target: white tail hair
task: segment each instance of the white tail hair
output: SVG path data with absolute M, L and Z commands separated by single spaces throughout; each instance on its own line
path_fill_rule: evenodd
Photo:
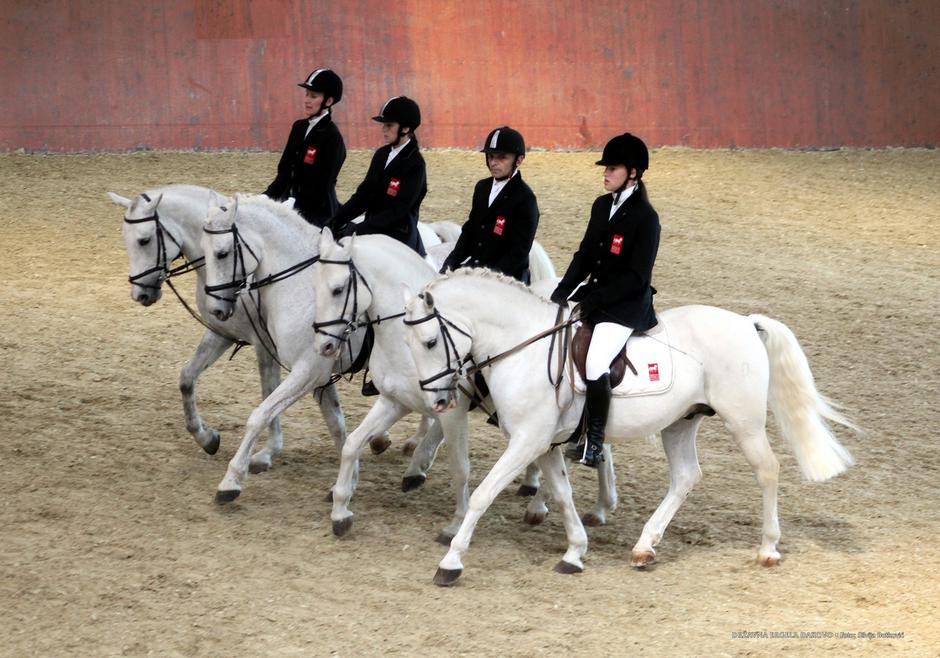
M 532 283 L 546 279 L 555 279 L 557 276 L 556 271 L 547 253 L 538 241 L 534 241 L 530 250 L 529 257 L 529 263 Z
M 808 361 L 793 332 L 783 323 L 761 315 L 751 315 L 747 318 L 754 323 L 760 333 L 769 356 L 770 372 L 769 404 L 783 434 L 792 447 L 803 475 L 810 481 L 823 481 L 842 473 L 855 462 L 852 456 L 839 442 L 823 421 L 828 420 L 859 432 L 860 428 L 844 415 L 834 409 L 832 403 L 818 392 Z

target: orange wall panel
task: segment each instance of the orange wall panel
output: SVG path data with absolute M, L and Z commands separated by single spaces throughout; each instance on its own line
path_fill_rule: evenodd
M 935 28 L 940 22 L 940 4 L 932 0 L 883 1 L 787 0 L 665 0 L 642 2 L 599 0 L 535 0 L 459 2 L 455 0 L 205 0 L 185 1 L 7 0 L 0 35 L 0 66 L 5 90 L 0 99 L 0 149 L 75 150 L 281 148 L 291 122 L 300 115 L 302 91 L 295 84 L 314 68 L 329 65 L 343 76 L 347 90 L 334 116 L 351 147 L 373 147 L 381 138 L 370 118 L 390 95 L 407 94 L 419 101 L 426 121 L 418 133 L 424 146 L 477 147 L 490 128 L 507 123 L 522 130 L 531 146 L 547 148 L 596 148 L 612 135 L 630 129 L 654 145 L 705 147 L 922 146 L 940 143 L 940 45 Z

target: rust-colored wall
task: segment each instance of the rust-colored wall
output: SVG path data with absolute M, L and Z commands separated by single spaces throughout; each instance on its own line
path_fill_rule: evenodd
M 506 122 L 522 130 L 531 146 L 592 148 L 628 128 L 653 144 L 704 147 L 937 145 L 940 141 L 939 4 L 936 0 L 735 0 L 565 1 L 333 0 L 58 1 L 5 0 L 0 38 L 3 93 L 0 102 L 0 149 L 121 150 L 136 148 L 281 148 L 291 120 L 300 115 L 301 90 L 294 84 L 317 66 L 331 66 L 343 75 L 347 92 L 335 115 L 350 147 L 369 147 L 381 140 L 369 118 L 391 94 L 407 94 L 419 101 L 426 119 L 419 133 L 425 146 L 477 147 L 489 129 Z

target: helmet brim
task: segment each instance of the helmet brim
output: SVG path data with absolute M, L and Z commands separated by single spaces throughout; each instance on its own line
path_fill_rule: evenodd
M 377 115 L 372 117 L 372 120 L 380 123 L 384 123 L 391 122 L 383 116 L 381 115 Z

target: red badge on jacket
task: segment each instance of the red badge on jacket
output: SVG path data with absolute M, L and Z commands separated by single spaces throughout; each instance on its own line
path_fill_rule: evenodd
M 313 164 L 314 162 L 317 149 L 311 145 L 307 150 L 303 160 L 305 164 Z
M 615 234 L 612 239 L 610 250 L 611 253 L 618 255 L 621 253 L 624 237 L 620 235 Z
M 387 195 L 394 197 L 398 194 L 401 183 L 399 179 L 391 178 L 388 187 L 387 191 Z
M 503 233 L 506 222 L 506 218 L 503 216 L 497 216 L 494 226 L 493 231 L 496 235 L 502 235 Z
M 648 363 L 648 369 L 649 379 L 651 382 L 660 380 L 659 370 L 658 363 Z

